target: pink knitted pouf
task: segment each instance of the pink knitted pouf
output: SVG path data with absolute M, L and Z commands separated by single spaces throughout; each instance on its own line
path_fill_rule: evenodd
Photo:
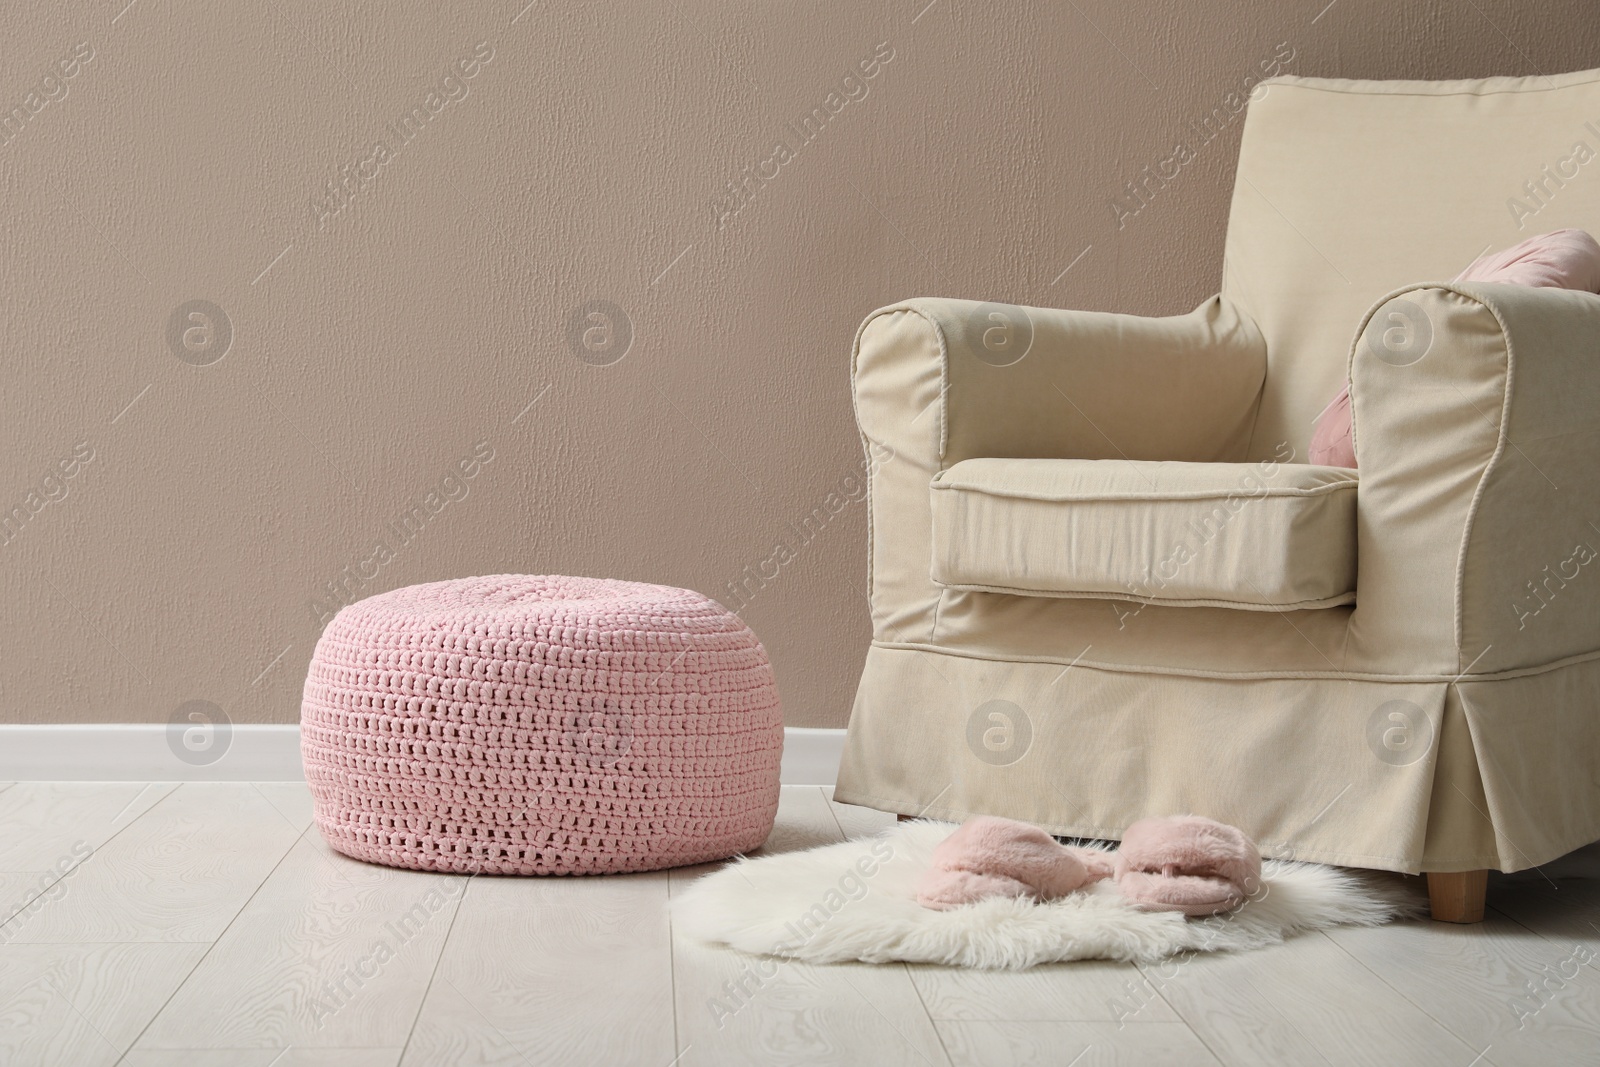
M 316 647 L 304 689 L 301 747 L 317 824 L 333 849 L 359 859 L 400 867 L 461 873 L 588 874 L 651 870 L 716 860 L 753 849 L 767 838 L 776 814 L 783 735 L 778 694 L 762 644 L 738 617 L 704 595 L 672 587 L 577 577 L 498 575 L 400 588 L 347 606 L 328 624 Z

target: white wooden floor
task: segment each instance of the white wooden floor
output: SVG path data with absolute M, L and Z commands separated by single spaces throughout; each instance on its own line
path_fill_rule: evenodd
M 1016 973 L 978 973 L 934 967 L 782 965 L 771 978 L 752 979 L 747 958 L 674 937 L 663 910 L 668 898 L 709 868 L 600 879 L 456 878 L 363 865 L 329 851 L 311 825 L 310 797 L 301 785 L 17 783 L 0 792 L 0 1064 L 166 1065 L 629 1064 L 1174 1064 L 1600 1064 L 1600 851 L 1589 850 L 1538 873 L 1498 880 L 1491 890 L 1491 918 L 1476 928 L 1419 923 L 1304 937 L 1273 950 L 1152 967 L 1081 962 Z M 882 828 L 889 817 L 832 803 L 821 788 L 788 787 L 769 851 L 803 848 Z M 749 996 L 730 997 L 728 983 L 742 982 Z

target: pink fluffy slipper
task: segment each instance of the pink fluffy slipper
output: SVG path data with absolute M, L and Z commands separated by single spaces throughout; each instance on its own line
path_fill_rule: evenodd
M 1258 847 L 1239 829 L 1199 816 L 1176 816 L 1143 819 L 1126 829 L 1116 860 L 1117 887 L 1124 897 L 1143 911 L 1177 911 L 1192 917 L 1207 916 L 1233 910 L 1261 885 L 1261 861 Z
M 1009 819 L 985 816 L 970 819 L 934 849 L 931 867 L 918 884 L 918 902 L 926 908 L 948 910 L 991 897 L 1028 897 L 1043 901 L 1057 899 L 1114 873 L 1109 855 L 1097 851 L 1061 845 L 1041 829 Z

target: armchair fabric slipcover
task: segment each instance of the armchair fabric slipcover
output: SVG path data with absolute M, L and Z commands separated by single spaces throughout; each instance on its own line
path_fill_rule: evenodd
M 1275 856 L 1410 872 L 1526 869 L 1600 837 L 1600 295 L 1445 281 L 1484 250 L 1558 227 L 1600 228 L 1600 71 L 1549 77 L 1429 83 L 1276 78 L 1257 88 L 1245 125 L 1219 295 L 1187 315 L 1154 318 L 920 298 L 874 312 L 858 331 L 852 365 L 857 418 L 870 454 L 871 645 L 851 721 L 836 797 L 890 811 L 952 819 L 983 812 L 1023 819 L 1062 835 L 1115 838 L 1142 816 L 1195 811 L 1239 826 Z M 1359 472 L 1306 464 L 1312 421 L 1349 376 Z

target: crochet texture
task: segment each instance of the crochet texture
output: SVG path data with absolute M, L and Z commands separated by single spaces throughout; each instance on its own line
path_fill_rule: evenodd
M 743 621 L 706 596 L 680 588 L 576 577 L 500 575 L 431 583 L 399 589 L 347 606 L 328 624 L 316 647 L 304 689 L 301 748 L 318 826 L 333 848 L 355 858 L 400 867 L 461 873 L 586 874 L 650 870 L 724 858 L 760 846 L 772 828 L 778 801 L 782 732 L 780 702 L 764 648 Z

